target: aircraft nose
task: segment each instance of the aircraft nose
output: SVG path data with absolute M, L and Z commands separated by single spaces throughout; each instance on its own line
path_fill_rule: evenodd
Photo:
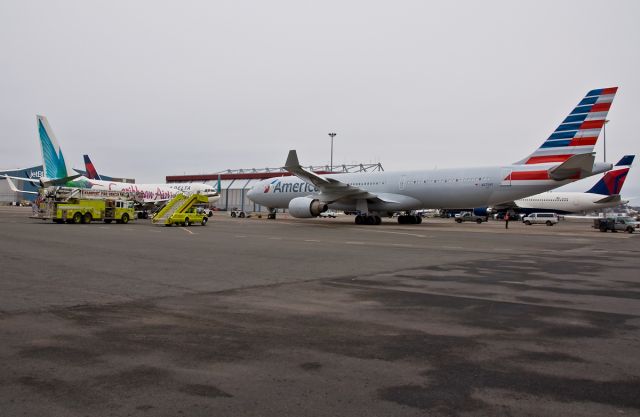
M 247 193 L 247 197 L 250 198 L 255 197 L 256 193 L 256 186 L 255 186 L 250 189 L 249 189 Z

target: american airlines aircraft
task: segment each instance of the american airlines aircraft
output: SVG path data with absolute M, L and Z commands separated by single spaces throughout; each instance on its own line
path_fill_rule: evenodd
M 170 199 L 179 193 L 189 194 L 194 193 L 199 193 L 207 196 L 211 204 L 219 199 L 219 194 L 211 185 L 203 184 L 135 184 L 89 178 L 80 174 L 73 174 L 67 165 L 59 145 L 46 117 L 37 115 L 37 123 L 42 153 L 43 175 L 39 180 L 42 187 L 55 186 L 61 186 L 101 190 L 120 191 L 136 193 L 144 203 L 156 203 L 165 201 Z M 17 177 L 7 177 L 22 180 L 33 181 L 33 179 Z
M 288 208 L 290 215 L 300 218 L 312 218 L 329 209 L 357 211 L 356 224 L 381 224 L 381 215 L 428 208 L 471 207 L 485 207 L 515 200 L 553 189 L 577 180 L 610 170 L 613 165 L 606 163 L 596 163 L 593 151 L 618 87 L 590 90 L 586 95 L 547 139 L 530 155 L 517 162 L 503 166 L 394 172 L 351 173 L 319 175 L 305 169 L 300 165 L 295 149 L 289 152 L 285 167 L 293 176 L 264 180 L 255 185 L 247 195 L 254 202 L 271 209 L 270 218 L 275 218 L 274 208 Z M 421 217 L 404 214 L 398 217 L 398 222 L 402 224 L 420 223 Z
M 617 206 L 627 202 L 622 200 L 620 193 L 635 155 L 626 155 L 592 187 L 587 192 L 546 192 L 514 201 L 514 210 L 522 213 L 543 212 L 552 212 L 560 214 L 583 213 Z

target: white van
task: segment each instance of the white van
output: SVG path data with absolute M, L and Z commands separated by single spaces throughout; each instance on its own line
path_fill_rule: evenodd
M 527 225 L 538 224 L 545 224 L 548 226 L 552 226 L 558 222 L 558 216 L 554 213 L 532 213 L 527 216 L 523 218 L 523 222 Z

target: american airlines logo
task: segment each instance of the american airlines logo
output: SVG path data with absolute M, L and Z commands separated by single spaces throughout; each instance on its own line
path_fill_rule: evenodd
M 269 184 L 264 187 L 264 193 L 282 193 L 315 192 L 320 191 L 316 187 L 310 184 L 302 182 L 296 183 L 283 183 L 279 180 L 274 180 Z

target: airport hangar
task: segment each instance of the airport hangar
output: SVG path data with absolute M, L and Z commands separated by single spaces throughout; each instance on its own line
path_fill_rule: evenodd
M 270 168 L 256 169 L 249 169 L 227 170 L 211 174 L 179 175 L 166 176 L 166 182 L 170 184 L 183 183 L 207 183 L 217 189 L 219 182 L 221 199 L 216 203 L 216 208 L 223 211 L 227 211 L 235 209 L 248 212 L 268 212 L 268 208 L 255 203 L 247 198 L 247 192 L 258 182 L 267 179 L 292 175 L 283 168 Z M 329 165 L 304 167 L 318 174 L 366 172 L 384 171 L 381 163 L 374 164 L 346 164 L 330 166 Z M 287 210 L 278 210 L 282 212 Z

